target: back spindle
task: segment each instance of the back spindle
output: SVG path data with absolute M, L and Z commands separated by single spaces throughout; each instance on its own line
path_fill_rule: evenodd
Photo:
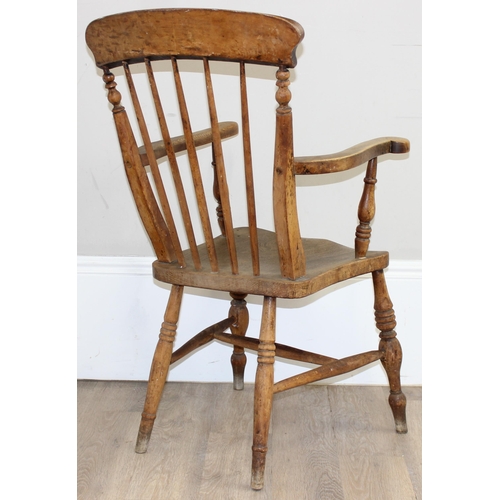
M 202 268 L 188 205 L 182 180 L 180 173 L 176 155 L 172 143 L 171 138 L 163 110 L 152 67 L 151 63 L 147 58 L 145 61 L 148 77 L 158 119 L 167 157 L 169 163 L 176 192 L 181 212 L 193 262 L 195 269 L 199 270 Z M 179 264 L 184 265 L 184 258 Z
M 217 272 L 219 268 L 207 205 L 200 168 L 196 151 L 185 97 L 176 57 L 171 58 L 175 84 L 184 134 L 186 141 L 186 146 L 199 212 L 202 226 L 208 255 L 212 272 Z
M 132 101 L 136 115 L 140 131 L 144 144 L 156 188 L 169 234 L 169 238 L 172 243 L 177 260 L 181 267 L 185 267 L 185 262 L 172 213 L 170 207 L 154 152 L 144 116 L 140 104 L 139 100 L 130 70 L 128 64 L 124 61 L 123 65 Z
M 139 154 L 135 138 L 125 109 L 121 104 L 121 94 L 116 89 L 115 77 L 107 67 L 103 67 L 103 80 L 108 91 L 108 100 L 113 106 L 112 110 L 117 132 L 120 139 L 120 146 L 126 173 L 142 221 L 150 239 L 158 259 L 165 262 L 172 262 L 174 258 L 174 251 L 167 226 L 158 206 Z
M 225 233 L 229 254 L 231 265 L 232 274 L 238 274 L 238 266 L 231 211 L 229 196 L 229 189 L 227 183 L 225 167 L 219 125 L 216 109 L 213 88 L 208 58 L 204 58 L 203 61 L 209 109 L 213 138 L 213 149 L 215 160 L 215 170 L 217 178 L 217 183 L 223 215 Z
M 244 154 L 245 182 L 246 186 L 247 208 L 250 239 L 252 261 L 253 273 L 257 277 L 260 273 L 259 255 L 258 244 L 256 214 L 255 197 L 253 175 L 249 120 L 248 103 L 245 64 L 241 61 L 240 66 L 241 111 L 242 115 L 242 131 Z

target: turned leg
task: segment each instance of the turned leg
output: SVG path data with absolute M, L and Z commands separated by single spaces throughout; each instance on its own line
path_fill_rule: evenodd
M 173 344 L 175 338 L 183 290 L 183 286 L 173 286 L 170 295 L 163 322 L 161 328 L 158 343 L 153 358 L 147 390 L 146 398 L 140 426 L 137 438 L 135 451 L 138 453 L 145 453 L 147 449 L 162 394 L 169 368 L 171 359 Z
M 375 293 L 375 316 L 377 328 L 381 330 L 379 348 L 383 355 L 381 359 L 382 364 L 387 374 L 390 387 L 389 403 L 393 413 L 397 433 L 407 433 L 406 410 L 406 398 L 401 389 L 400 374 L 400 369 L 402 361 L 402 350 L 395 331 L 396 323 L 393 305 L 389 297 L 383 270 L 379 270 L 372 273 Z
M 275 338 L 276 308 L 276 298 L 270 297 L 265 297 L 264 302 L 258 350 L 258 362 L 255 385 L 254 408 L 254 424 L 252 454 L 252 466 L 251 487 L 257 491 L 263 488 L 266 453 L 271 416 L 274 382 Z
M 249 315 L 245 300 L 246 294 L 240 294 L 230 293 L 231 297 L 233 298 L 229 312 L 229 317 L 233 316 L 236 319 L 230 328 L 233 335 L 245 336 L 249 322 Z M 236 390 L 242 390 L 244 387 L 244 372 L 247 359 L 243 348 L 238 346 L 234 346 L 233 353 L 231 357 L 231 363 L 233 371 L 233 388 Z

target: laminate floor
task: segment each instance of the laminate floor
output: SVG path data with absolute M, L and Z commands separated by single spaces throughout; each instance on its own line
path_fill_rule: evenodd
M 421 499 L 421 387 L 405 387 L 409 433 L 405 435 L 396 434 L 388 401 L 388 388 L 375 386 L 308 385 L 275 395 L 274 400 L 264 488 L 259 493 L 250 489 L 251 448 L 253 409 L 253 386 L 247 384 L 244 391 L 234 391 L 231 384 L 212 384 L 171 382 L 166 385 L 147 454 L 138 455 L 133 451 L 146 390 L 146 382 L 78 381 L 78 500 L 175 500 L 283 499 L 394 500 Z

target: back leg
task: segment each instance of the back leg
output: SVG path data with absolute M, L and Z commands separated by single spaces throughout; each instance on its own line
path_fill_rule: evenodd
M 406 410 L 406 397 L 401 389 L 400 376 L 400 369 L 402 361 L 402 349 L 395 332 L 396 322 L 393 306 L 388 293 L 383 270 L 379 270 L 372 273 L 375 296 L 375 316 L 377 328 L 381 330 L 380 337 L 379 349 L 383 354 L 381 361 L 388 377 L 390 388 L 389 403 L 393 413 L 397 433 L 407 433 Z
M 171 360 L 173 345 L 176 333 L 183 291 L 183 286 L 172 286 L 163 322 L 161 328 L 159 338 L 152 362 L 145 403 L 135 449 L 136 453 L 146 453 L 155 420 L 157 411 L 161 398 Z
M 249 315 L 245 300 L 246 294 L 241 294 L 231 293 L 232 300 L 229 312 L 229 317 L 234 316 L 236 321 L 230 327 L 232 335 L 245 336 L 249 322 Z M 233 353 L 231 357 L 231 363 L 233 371 L 233 388 L 236 390 L 242 390 L 244 387 L 244 372 L 247 360 L 243 347 L 234 346 Z

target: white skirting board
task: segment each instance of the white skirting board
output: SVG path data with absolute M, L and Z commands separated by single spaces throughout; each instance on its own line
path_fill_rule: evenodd
M 77 261 L 78 282 L 78 358 L 77 375 L 79 379 L 114 380 L 147 380 L 151 362 L 169 293 L 169 286 L 156 282 L 151 275 L 152 257 L 81 257 Z M 370 274 L 357 279 L 330 287 L 308 298 L 293 300 L 277 299 L 277 342 L 338 358 L 375 349 L 378 345 L 378 332 L 375 326 L 373 311 L 373 291 Z M 402 384 L 419 386 L 422 382 L 422 320 L 422 268 L 421 261 L 392 261 L 386 273 L 388 287 L 396 315 L 398 337 L 403 347 Z M 185 288 L 175 347 L 180 346 L 194 334 L 227 316 L 230 298 L 228 294 Z M 232 382 L 230 359 L 232 348 L 216 341 L 171 366 L 168 380 L 174 381 L 217 382 Z M 340 383 L 364 385 L 388 383 L 379 361 L 348 374 L 319 382 L 323 384 Z M 258 337 L 261 317 L 262 298 L 250 295 L 247 299 L 250 318 L 247 336 Z M 306 364 L 277 359 L 275 366 L 275 381 L 285 378 L 314 367 Z M 248 351 L 245 381 L 254 382 L 256 363 L 256 354 Z

